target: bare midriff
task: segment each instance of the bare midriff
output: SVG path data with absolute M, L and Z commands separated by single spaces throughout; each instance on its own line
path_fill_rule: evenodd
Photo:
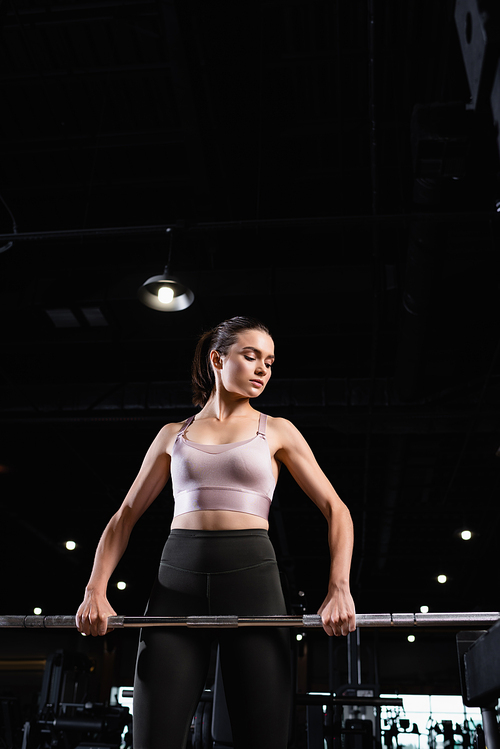
M 222 510 L 199 510 L 182 514 L 175 517 L 172 522 L 171 529 L 201 530 L 206 531 L 243 530 L 257 528 L 268 530 L 269 525 L 267 520 L 259 516 L 247 513 Z

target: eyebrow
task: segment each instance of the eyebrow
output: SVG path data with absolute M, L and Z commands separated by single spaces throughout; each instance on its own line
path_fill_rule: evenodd
M 258 356 L 262 355 L 262 352 L 258 349 L 250 346 L 246 346 L 241 350 L 250 350 L 254 352 Z M 270 354 L 266 358 L 266 359 L 270 359 L 275 360 L 275 356 Z

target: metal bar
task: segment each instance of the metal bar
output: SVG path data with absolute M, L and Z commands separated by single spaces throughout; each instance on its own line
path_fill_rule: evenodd
M 115 65 L 99 67 L 93 67 L 77 68 L 54 70 L 48 70 L 0 75 L 0 86 L 30 82 L 42 76 L 45 80 L 56 79 L 72 79 L 76 78 L 80 79 L 89 78 L 93 76 L 128 76 L 132 73 L 154 73 L 169 70 L 171 66 L 169 62 L 160 62 L 156 63 L 150 63 L 123 65 Z
M 296 693 L 295 698 L 296 704 L 305 705 L 317 705 L 364 706 L 376 706 L 380 707 L 385 706 L 404 707 L 403 698 L 388 698 L 345 696 L 334 697 L 333 695 L 314 695 L 307 693 Z
M 198 222 L 185 227 L 191 232 L 252 230 L 257 228 L 268 229 L 280 229 L 315 226 L 326 227 L 348 224 L 394 223 L 404 225 L 428 216 L 428 214 L 409 214 L 348 215 L 340 216 L 275 219 L 253 219 L 212 222 Z M 167 228 L 180 228 L 176 223 L 151 225 L 70 229 L 40 231 L 0 233 L 0 242 L 11 241 L 26 241 L 65 240 L 85 238 L 105 239 L 125 236 L 130 239 L 136 236 L 140 237 L 152 234 L 156 234 L 163 239 Z M 447 212 L 432 214 L 433 220 L 454 222 L 479 221 L 490 223 L 500 221 L 500 213 L 483 211 L 481 212 L 471 212 L 453 213 Z
M 147 4 L 153 6 L 155 5 L 155 0 L 99 0 L 99 2 L 93 2 L 79 3 L 50 6 L 50 16 L 56 16 L 66 13 L 74 13 L 77 11 L 82 11 L 108 9 L 122 9 L 126 6 L 136 6 L 138 10 Z M 33 16 L 39 16 L 46 18 L 49 14 L 47 11 L 33 8 L 21 8 L 17 10 L 21 17 L 27 16 L 31 22 Z M 6 13 L 6 17 L 13 16 L 12 11 Z
M 321 616 L 317 615 L 290 616 L 282 615 L 239 617 L 235 615 L 215 616 L 161 617 L 144 616 L 138 617 L 114 616 L 108 619 L 108 626 L 114 629 L 148 627 L 186 626 L 190 628 L 234 628 L 255 626 L 264 627 L 290 627 L 302 629 L 322 628 Z M 449 612 L 445 613 L 394 613 L 358 614 L 356 618 L 356 625 L 361 628 L 426 627 L 453 626 L 482 627 L 489 626 L 500 620 L 500 612 Z M 74 615 L 41 616 L 37 615 L 0 615 L 0 628 L 50 629 L 55 628 L 71 629 L 76 627 Z

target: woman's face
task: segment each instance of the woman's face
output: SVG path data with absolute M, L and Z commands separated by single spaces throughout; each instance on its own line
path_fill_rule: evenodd
M 253 398 L 259 396 L 264 390 L 271 376 L 271 368 L 274 361 L 274 343 L 271 337 L 263 331 L 254 329 L 244 331 L 239 334 L 237 340 L 231 347 L 227 355 L 220 357 L 216 356 L 212 361 L 220 375 L 220 383 L 227 392 L 236 394 L 240 396 Z

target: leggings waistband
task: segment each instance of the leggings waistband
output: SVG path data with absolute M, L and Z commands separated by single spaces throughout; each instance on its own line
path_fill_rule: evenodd
M 204 538 L 208 539 L 213 538 L 240 538 L 256 536 L 259 537 L 268 538 L 268 531 L 260 528 L 255 528 L 253 529 L 227 530 L 200 530 L 178 529 L 171 529 L 169 535 L 169 536 L 183 538 Z

